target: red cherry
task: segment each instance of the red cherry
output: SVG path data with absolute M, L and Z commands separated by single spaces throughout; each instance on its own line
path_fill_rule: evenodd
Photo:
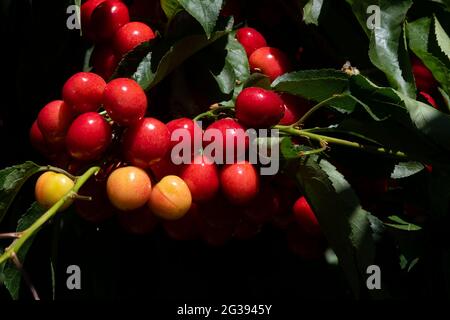
M 41 132 L 47 141 L 52 144 L 59 143 L 64 140 L 68 129 L 70 126 L 73 119 L 74 115 L 70 107 L 65 103 L 61 100 L 56 100 L 48 104 L 39 112 L 37 120 L 38 125 Z
M 89 112 L 80 115 L 74 120 L 67 133 L 66 142 L 67 148 L 71 156 L 76 159 L 86 161 L 94 160 L 98 159 L 107 148 L 111 142 L 112 138 L 112 131 L 110 126 L 106 120 L 96 112 Z
M 432 73 L 424 64 L 421 60 L 416 57 L 412 57 L 412 70 L 415 80 L 418 91 L 433 92 L 437 88 L 438 84 L 434 77 Z
M 48 152 L 47 143 L 41 131 L 40 130 L 38 125 L 36 121 L 38 120 L 34 121 L 31 127 L 29 132 L 29 136 L 30 142 L 33 148 L 43 155 L 44 155 Z
M 183 134 L 183 137 L 189 133 L 190 139 L 190 145 L 192 154 L 197 154 L 201 150 L 196 150 L 196 148 L 201 149 L 202 145 L 202 133 L 201 129 L 196 122 L 188 118 L 180 118 L 171 121 L 166 124 L 171 136 L 171 148 L 175 147 L 179 143 L 184 141 L 182 137 L 175 139 L 175 135 L 172 140 L 173 133 L 177 130 L 184 130 L 179 134 Z
M 422 91 L 418 93 L 425 101 L 436 109 L 439 110 L 439 108 L 435 100 L 432 96 L 425 92 Z
M 285 54 L 285 53 L 278 49 L 270 47 L 263 47 L 258 49 L 253 52 L 249 59 L 250 66 L 253 73 L 258 71 L 269 77 L 270 81 L 274 81 L 278 77 L 290 71 L 291 68 L 289 60 Z
M 262 34 L 257 31 L 256 29 L 248 27 L 244 27 L 237 30 L 236 34 L 236 38 L 241 44 L 244 48 L 248 57 L 256 50 L 262 47 L 266 47 L 267 43 L 265 39 Z
M 136 81 L 126 78 L 117 78 L 108 83 L 103 94 L 103 105 L 111 118 L 114 121 L 120 125 L 126 126 L 134 124 L 143 118 L 147 109 L 147 101 L 146 94 Z
M 197 238 L 199 231 L 197 226 L 198 214 L 198 206 L 193 202 L 188 212 L 184 216 L 179 219 L 175 220 L 163 220 L 163 226 L 166 232 L 172 239 L 179 240 L 191 240 Z
M 136 47 L 142 43 L 150 40 L 155 38 L 155 34 L 151 28 L 145 24 L 140 22 L 129 22 L 121 27 L 115 34 L 113 40 L 113 45 L 116 52 L 119 56 L 122 56 Z
M 87 183 L 82 186 L 79 192 L 80 195 L 85 196 L 89 196 L 92 200 L 88 201 L 84 200 L 75 200 L 75 206 L 77 214 L 85 220 L 89 222 L 95 223 L 99 223 L 104 221 L 112 217 L 117 211 L 110 203 L 106 191 L 106 180 L 102 181 L 98 181 L 94 178 L 90 178 Z
M 94 41 L 94 35 L 90 27 L 92 13 L 98 6 L 98 5 L 107 0 L 89 0 L 87 1 L 81 5 L 80 11 L 81 17 L 81 25 L 83 33 L 83 36 L 87 39 L 91 41 Z
M 96 74 L 88 72 L 79 72 L 67 80 L 63 87 L 62 93 L 63 99 L 73 110 L 77 114 L 96 111 L 101 106 L 102 96 L 106 86 L 106 82 L 101 77 Z
M 242 126 L 234 120 L 230 118 L 226 118 L 216 121 L 209 126 L 208 126 L 203 135 L 204 148 L 207 148 L 210 144 L 214 143 L 214 145 L 222 144 L 222 150 L 221 150 L 224 162 L 225 163 L 227 158 L 233 154 L 235 159 L 240 159 L 248 148 L 249 144 L 249 138 Z M 211 155 L 214 157 L 220 157 L 221 155 L 217 154 L 213 151 Z M 218 133 L 217 137 L 213 134 Z
M 223 193 L 231 203 L 239 205 L 246 204 L 255 198 L 259 190 L 259 177 L 256 170 L 253 165 L 246 161 L 227 165 L 220 171 L 220 181 Z
M 255 128 L 266 128 L 278 124 L 284 114 L 285 108 L 282 100 L 275 92 L 256 87 L 250 87 L 241 91 L 236 100 L 236 117 L 244 126 Z
M 179 176 L 179 173 L 182 168 L 182 165 L 178 165 L 174 164 L 171 158 L 171 153 L 168 151 L 165 156 L 158 161 L 154 163 L 152 163 L 149 167 L 154 176 L 157 181 L 159 181 L 166 176 L 172 175 Z
M 128 9 L 126 5 L 120 1 L 116 0 L 106 0 L 97 6 L 93 12 L 91 16 L 90 27 L 93 33 L 94 33 L 95 41 L 102 42 L 109 41 L 114 35 L 119 28 L 128 23 L 130 19 Z
M 120 211 L 118 217 L 119 223 L 123 229 L 129 233 L 133 234 L 142 235 L 151 233 L 154 230 L 158 223 L 158 218 L 151 211 L 147 205 L 141 207 L 141 208 L 126 212 Z
M 293 207 L 293 211 L 295 218 L 299 225 L 302 230 L 307 233 L 313 235 L 320 235 L 321 231 L 319 223 L 315 215 L 307 201 L 305 197 L 301 196 L 295 203 Z
M 116 68 L 120 61 L 120 57 L 117 56 L 113 50 L 110 45 L 96 45 L 93 51 L 91 58 L 91 63 L 94 71 L 104 79 L 107 80 L 112 76 Z
M 311 107 L 309 102 L 302 98 L 288 94 L 281 94 L 280 96 L 284 103 L 285 110 L 283 118 L 279 122 L 280 125 L 289 125 L 293 124 L 299 120 Z
M 125 133 L 123 139 L 123 144 L 125 156 L 128 161 L 135 166 L 146 169 L 164 157 L 170 146 L 170 134 L 165 124 L 154 118 L 144 118 L 134 125 L 128 128 Z
M 185 166 L 181 172 L 180 176 L 188 186 L 192 196 L 192 200 L 196 202 L 202 202 L 210 200 L 215 197 L 219 189 L 219 173 L 216 164 L 205 156 L 200 155 L 195 158 L 193 163 Z

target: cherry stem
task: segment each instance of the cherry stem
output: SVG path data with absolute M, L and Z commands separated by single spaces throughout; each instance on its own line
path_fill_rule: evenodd
M 310 139 L 315 140 L 320 142 L 325 141 L 326 143 L 340 145 L 348 147 L 360 149 L 368 152 L 377 153 L 381 153 L 400 158 L 408 158 L 408 155 L 404 152 L 387 149 L 382 147 L 378 147 L 366 145 L 357 142 L 321 135 L 317 134 L 307 131 L 294 128 L 291 126 L 284 126 L 278 125 L 273 128 L 280 130 L 282 132 L 297 136 L 305 137 Z
M 11 244 L 0 257 L 0 265 L 9 259 L 13 259 L 13 255 L 19 252 L 21 247 L 26 243 L 28 239 L 38 232 L 44 224 L 52 218 L 66 202 L 71 200 L 78 192 L 81 187 L 88 181 L 90 177 L 98 173 L 101 167 L 95 166 L 90 168 L 82 175 L 76 178 L 74 187 L 56 203 L 41 216 L 29 227 L 25 230 L 21 232 L 21 236 L 14 240 Z
M 11 259 L 16 267 L 18 271 L 20 271 L 25 282 L 29 288 L 34 299 L 35 300 L 40 300 L 40 298 L 35 287 L 34 286 L 31 281 L 31 279 L 28 274 L 23 267 L 22 263 L 20 261 L 15 252 L 11 252 Z
M 336 99 L 341 98 L 345 96 L 345 94 L 334 94 L 334 95 L 322 101 L 314 106 L 303 115 L 298 121 L 290 126 L 294 128 L 303 125 L 308 118 L 319 109 L 326 105 L 327 105 L 332 101 Z
M 0 239 L 7 239 L 14 238 L 18 238 L 23 234 L 20 232 L 13 232 L 11 233 L 6 233 L 0 234 Z
M 213 117 L 217 117 L 218 114 L 223 111 L 230 110 L 234 110 L 234 107 L 228 106 L 217 106 L 208 111 L 205 112 L 198 115 L 192 120 L 197 121 L 203 118 L 208 117 L 208 118 Z
M 75 181 L 77 178 L 78 177 L 71 174 L 65 170 L 60 168 L 48 165 L 49 166 L 45 166 L 41 169 L 44 171 L 50 171 L 63 174 L 70 178 L 70 179 Z

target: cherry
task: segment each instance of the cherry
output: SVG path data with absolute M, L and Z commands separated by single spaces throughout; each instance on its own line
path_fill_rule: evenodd
M 66 144 L 68 152 L 73 158 L 84 161 L 96 160 L 103 154 L 111 142 L 112 138 L 112 131 L 110 126 L 106 120 L 96 112 L 89 112 L 79 115 L 73 122 L 68 131 L 66 139 Z
M 207 148 L 210 144 L 214 143 L 214 146 L 221 143 L 223 149 L 219 150 L 222 154 L 224 161 L 233 154 L 235 159 L 238 159 L 242 157 L 244 152 L 248 149 L 249 143 L 249 138 L 242 126 L 234 120 L 230 118 L 225 118 L 214 122 L 209 126 L 208 126 L 203 135 L 204 148 Z M 216 157 L 221 157 L 213 151 L 211 156 Z M 219 134 L 216 138 L 215 133 Z
M 432 96 L 425 92 L 422 91 L 418 93 L 425 101 L 436 109 L 439 110 L 439 108 L 435 100 Z
M 37 123 L 37 120 L 35 120 L 32 125 L 29 132 L 29 136 L 30 142 L 33 148 L 39 152 L 41 154 L 47 157 L 51 156 L 51 152 L 49 149 L 49 145 L 47 141 L 45 139 Z
M 424 64 L 421 60 L 416 57 L 412 57 L 412 70 L 415 80 L 418 91 L 433 92 L 437 88 L 438 84 L 434 77 L 432 73 Z
M 49 143 L 54 144 L 61 143 L 64 139 L 73 119 L 74 115 L 70 107 L 65 103 L 61 100 L 57 100 L 49 103 L 39 112 L 37 119 L 37 123 L 41 132 L 45 138 Z
M 92 53 L 91 59 L 91 63 L 94 71 L 104 79 L 107 80 L 112 76 L 117 66 L 120 61 L 120 57 L 116 55 L 114 51 L 110 45 L 96 45 Z
M 43 207 L 47 209 L 51 208 L 55 204 L 69 192 L 74 186 L 74 182 L 69 178 L 65 175 L 49 171 L 47 171 L 40 176 L 37 181 L 35 187 L 35 193 L 36 201 Z M 72 204 L 72 200 L 68 200 L 58 211 L 62 211 L 68 208 Z
M 123 146 L 126 159 L 134 165 L 145 169 L 157 162 L 165 156 L 170 146 L 170 134 L 165 124 L 154 118 L 144 118 L 137 123 L 126 130 L 123 139 Z
M 262 34 L 257 31 L 256 29 L 248 27 L 244 27 L 237 30 L 236 34 L 236 38 L 241 44 L 244 48 L 248 57 L 256 50 L 262 47 L 266 47 L 267 43 L 265 39 Z
M 145 24 L 140 22 L 129 22 L 118 29 L 114 36 L 113 41 L 113 45 L 116 52 L 120 56 L 124 55 L 138 46 L 142 43 L 150 40 L 155 38 L 155 34 L 151 28 Z
M 147 109 L 147 101 L 146 94 L 136 81 L 126 78 L 117 78 L 108 83 L 105 89 L 102 100 L 104 108 L 105 108 L 112 120 L 121 125 L 126 126 L 134 124 L 143 118 Z
M 101 180 L 99 181 L 92 177 L 81 187 L 78 193 L 83 196 L 91 197 L 91 201 L 81 200 L 75 200 L 75 208 L 78 215 L 85 220 L 92 223 L 100 223 L 110 218 L 115 214 L 117 210 L 112 206 L 108 198 L 106 190 L 106 180 Z
M 252 71 L 255 72 L 259 71 L 265 75 L 269 77 L 270 81 L 274 81 L 278 77 L 290 71 L 291 68 L 290 63 L 285 53 L 278 49 L 270 47 L 263 47 L 258 49 L 253 52 L 249 59 L 250 66 Z
M 129 233 L 139 235 L 143 235 L 151 233 L 155 229 L 158 224 L 158 219 L 148 207 L 147 205 L 142 207 L 131 211 L 120 211 L 118 215 L 118 219 L 119 223 L 124 230 Z
M 285 110 L 283 118 L 279 122 L 280 125 L 289 125 L 293 124 L 299 120 L 311 107 L 309 102 L 303 98 L 288 94 L 284 93 L 280 95 L 280 96 L 283 101 Z
M 124 211 L 129 211 L 137 209 L 145 205 L 149 199 L 152 188 L 151 181 L 146 172 L 139 168 L 130 166 L 128 167 L 124 167 L 114 170 L 107 179 L 107 191 L 108 197 L 112 204 L 118 209 Z
M 249 87 L 241 91 L 236 100 L 236 117 L 239 121 L 239 122 L 248 127 L 257 128 L 266 128 L 278 124 L 284 114 L 285 109 L 283 101 L 275 92 L 256 87 Z
M 83 36 L 87 39 L 91 41 L 94 41 L 94 35 L 90 27 L 92 13 L 98 6 L 98 5 L 107 0 L 89 0 L 87 1 L 81 5 L 80 11 L 81 17 L 81 25 L 83 33 Z
M 116 0 L 106 0 L 98 5 L 92 13 L 89 27 L 92 31 L 96 42 L 105 42 L 110 40 L 114 35 L 119 28 L 128 23 L 130 19 L 128 9 L 126 5 L 120 1 Z
M 195 158 L 193 163 L 185 166 L 181 172 L 180 176 L 188 186 L 192 196 L 193 201 L 198 202 L 202 202 L 213 199 L 219 189 L 219 174 L 218 169 L 211 159 L 209 159 L 205 156 L 200 155 Z
M 151 164 L 149 167 L 154 177 L 157 181 L 159 181 L 166 176 L 171 175 L 176 175 L 178 176 L 182 168 L 182 165 L 177 165 L 173 163 L 170 152 L 167 152 L 165 156 L 160 160 L 156 162 Z
M 288 244 L 291 251 L 306 260 L 315 260 L 320 259 L 323 255 L 326 248 L 326 240 L 322 237 L 315 237 L 303 232 L 303 230 L 297 225 L 293 225 L 289 228 L 287 236 Z
M 63 87 L 62 93 L 63 99 L 72 109 L 76 113 L 80 114 L 81 113 L 97 111 L 101 104 L 102 100 L 102 96 L 106 86 L 106 82 L 98 74 L 87 72 L 79 72 L 67 80 Z
M 172 239 L 179 240 L 190 240 L 195 239 L 198 235 L 199 231 L 197 226 L 198 214 L 198 206 L 193 202 L 188 212 L 184 216 L 179 219 L 175 220 L 166 220 L 163 222 L 163 226 L 166 232 Z
M 151 210 L 158 216 L 166 220 L 177 220 L 184 216 L 189 210 L 191 206 L 192 198 L 188 187 L 184 181 L 180 177 L 174 176 L 166 176 L 161 181 L 156 184 L 151 193 L 148 203 Z
M 200 128 L 196 122 L 188 118 L 178 118 L 180 119 L 175 119 L 171 121 L 166 124 L 171 136 L 171 148 L 175 147 L 179 143 L 184 141 L 184 136 L 189 134 L 190 138 L 190 147 L 193 154 L 198 154 L 199 150 L 196 150 L 196 148 L 201 149 L 202 145 L 201 138 L 202 140 L 202 132 Z M 178 131 L 181 130 L 178 132 L 184 135 L 175 140 L 174 132 Z
M 281 203 L 280 205 L 281 199 L 277 192 L 271 187 L 265 184 L 264 184 L 258 194 L 243 210 L 244 213 L 248 219 L 256 224 L 262 224 L 267 222 L 273 217 L 277 214 L 280 209 Z
M 259 190 L 259 177 L 256 170 L 253 165 L 246 161 L 226 165 L 220 172 L 220 181 L 223 193 L 230 202 L 234 204 L 241 205 L 248 203 L 255 198 Z
M 307 201 L 305 197 L 301 196 L 294 204 L 293 209 L 294 216 L 301 229 L 305 232 L 312 235 L 320 235 L 321 231 L 319 223 L 315 215 Z

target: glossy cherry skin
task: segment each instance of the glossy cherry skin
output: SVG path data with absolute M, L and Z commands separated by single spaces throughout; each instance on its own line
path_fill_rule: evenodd
M 96 42 L 105 42 L 111 40 L 118 29 L 130 21 L 128 7 L 120 1 L 116 0 L 106 0 L 97 6 L 93 12 L 91 16 L 90 27 L 93 33 Z
M 73 122 L 68 131 L 66 139 L 66 144 L 68 152 L 73 158 L 84 161 L 96 160 L 101 156 L 111 143 L 112 137 L 112 132 L 111 127 L 105 119 L 97 113 L 93 112 L 89 112 L 79 115 Z
M 185 165 L 180 174 L 180 176 L 188 186 L 192 196 L 193 201 L 198 202 L 204 202 L 213 199 L 219 190 L 220 183 L 219 180 L 219 171 L 216 164 L 205 156 L 200 155 L 195 158 L 193 163 Z
M 438 84 L 434 77 L 432 73 L 424 64 L 421 60 L 416 57 L 412 57 L 412 70 L 415 80 L 416 86 L 419 91 L 424 91 L 429 93 L 435 91 L 438 85 Z
M 220 180 L 222 191 L 225 196 L 232 204 L 241 205 L 247 204 L 256 197 L 259 191 L 259 177 L 257 172 L 253 165 L 246 161 L 227 165 L 222 168 L 220 175 Z
M 285 111 L 284 103 L 283 102 L 279 95 L 272 91 L 256 87 L 249 87 L 241 91 L 236 100 L 236 117 L 240 123 L 248 127 L 257 128 L 267 128 L 279 123 L 283 116 Z
M 81 21 L 81 25 L 83 33 L 83 37 L 91 41 L 94 41 L 94 35 L 90 27 L 92 12 L 103 2 L 107 0 L 88 0 L 82 4 L 80 9 Z
M 155 34 L 151 28 L 145 24 L 140 22 L 129 22 L 118 29 L 114 36 L 113 41 L 113 45 L 117 55 L 122 56 L 129 52 L 142 43 L 150 40 L 155 38 Z
M 50 147 L 50 145 L 46 140 L 38 126 L 37 121 L 34 121 L 30 129 L 29 134 L 30 144 L 31 142 L 32 147 L 42 155 L 46 157 L 52 157 L 53 153 L 54 150 Z
M 123 148 L 126 159 L 132 164 L 141 168 L 148 169 L 152 164 L 157 162 L 165 156 L 169 149 L 170 145 L 170 136 L 169 131 L 164 123 L 154 118 L 143 118 L 138 123 L 126 129 L 123 139 Z
M 177 130 L 183 130 L 185 133 L 182 135 L 187 134 L 190 136 L 190 145 L 192 154 L 198 154 L 200 150 L 196 150 L 196 148 L 201 149 L 202 145 L 202 132 L 200 128 L 196 122 L 191 119 L 187 118 L 181 118 L 172 120 L 166 124 L 171 136 L 171 149 L 175 146 L 180 142 L 185 142 L 184 138 L 180 137 L 176 139 L 174 133 Z
M 280 95 L 281 100 L 282 99 L 285 111 L 283 117 L 278 124 L 283 125 L 289 125 L 293 124 L 299 120 L 311 107 L 310 103 L 306 100 L 302 98 L 285 93 Z
M 248 27 L 244 27 L 237 30 L 236 34 L 236 38 L 244 48 L 248 57 L 256 50 L 262 47 L 266 47 L 267 43 L 265 39 L 262 34 L 257 31 L 256 29 Z
M 244 155 L 243 153 L 248 149 L 249 143 L 249 138 L 245 131 L 244 127 L 234 120 L 230 118 L 225 118 L 214 122 L 209 126 L 206 129 L 203 135 L 203 145 L 206 149 L 210 144 L 215 142 L 216 138 L 221 140 L 222 146 L 222 150 L 223 162 L 226 163 L 227 155 L 234 154 L 234 159 L 240 159 Z M 213 150 L 211 156 L 215 157 L 219 157 Z M 218 137 L 214 136 L 214 132 L 221 134 Z M 227 141 L 227 135 L 229 138 L 228 142 Z M 239 148 L 242 152 L 239 152 Z M 229 142 L 234 142 L 230 144 Z M 240 144 L 240 148 L 238 146 Z
M 119 223 L 124 230 L 129 233 L 139 235 L 143 235 L 151 233 L 155 229 L 158 224 L 158 219 L 146 205 L 142 207 L 135 210 L 123 212 L 124 211 L 119 211 L 118 215 L 118 219 Z
M 317 236 L 321 234 L 321 231 L 319 223 L 315 215 L 307 201 L 305 197 L 301 196 L 295 203 L 293 207 L 293 212 L 296 220 L 303 231 L 309 234 Z
M 61 100 L 57 100 L 49 103 L 39 112 L 37 119 L 37 123 L 41 132 L 47 141 L 52 144 L 60 143 L 64 139 L 74 117 L 72 110 L 68 105 Z
M 47 209 L 51 208 L 55 204 L 69 192 L 74 186 L 74 182 L 68 177 L 63 174 L 47 171 L 40 176 L 37 181 L 35 187 L 35 193 L 36 201 L 43 207 Z M 62 211 L 68 208 L 72 203 L 69 199 L 58 211 Z
M 104 90 L 105 90 L 106 84 L 105 80 L 97 74 L 88 72 L 79 72 L 68 79 L 63 87 L 62 94 L 64 102 L 68 104 L 76 114 L 78 114 L 97 111 L 101 104 Z
M 96 45 L 93 51 L 91 58 L 91 63 L 94 71 L 99 75 L 105 80 L 108 80 L 113 74 L 117 66 L 120 61 L 120 57 L 116 55 L 114 51 L 110 45 Z
M 291 67 L 289 60 L 285 53 L 278 49 L 270 47 L 263 47 L 258 49 L 253 52 L 249 59 L 250 67 L 253 72 L 260 72 L 269 77 L 270 81 L 274 81 L 278 77 L 290 71 Z
M 131 166 L 124 167 L 114 170 L 110 175 L 107 180 L 106 188 L 108 197 L 113 206 L 122 211 L 128 211 L 135 210 L 144 206 L 149 199 L 152 188 L 151 180 L 145 171 L 139 168 Z
M 104 107 L 111 119 L 120 125 L 125 126 L 133 125 L 143 118 L 147 109 L 147 98 L 145 93 L 136 81 L 126 78 L 117 78 L 108 83 L 104 91 L 102 101 Z

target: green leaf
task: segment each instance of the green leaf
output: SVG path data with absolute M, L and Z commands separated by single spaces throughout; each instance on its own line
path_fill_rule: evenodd
M 390 216 L 387 218 L 395 223 L 386 223 L 384 224 L 393 228 L 405 231 L 418 231 L 422 229 L 421 227 L 411 223 L 408 223 L 398 216 Z
M 424 165 L 419 162 L 410 161 L 408 162 L 401 162 L 396 165 L 395 166 L 393 171 L 391 174 L 391 178 L 394 179 L 400 179 L 404 178 L 409 177 L 423 170 L 424 169 Z
M 12 298 L 16 301 L 19 297 L 19 292 L 21 281 L 21 274 L 14 264 L 14 263 L 9 260 L 5 265 L 4 273 L 5 275 L 5 286 L 8 290 Z M 46 210 L 41 207 L 35 202 L 19 220 L 18 225 L 16 231 L 18 232 L 22 231 L 26 229 L 34 223 Z M 26 256 L 31 245 L 34 239 L 34 236 L 28 239 L 22 246 L 20 250 L 17 254 L 17 256 L 22 265 L 24 264 Z
M 252 87 L 258 87 L 263 88 L 268 90 L 271 89 L 271 82 L 269 78 L 265 75 L 260 73 L 252 73 L 244 84 L 243 88 Z
M 313 24 L 317 26 L 319 23 L 319 19 L 323 4 L 323 0 L 311 0 L 304 6 L 303 11 L 303 19 L 306 24 Z
M 144 90 L 150 89 L 162 80 L 176 68 L 194 54 L 213 43 L 222 37 L 228 34 L 231 30 L 229 25 L 225 30 L 216 32 L 208 39 L 203 35 L 190 35 L 173 44 L 167 42 L 163 42 L 153 46 L 153 50 L 147 54 L 139 64 L 136 71 L 133 75 L 132 78 L 137 81 Z
M 450 93 L 450 61 L 447 59 L 442 59 L 442 52 L 436 48 L 438 48 L 436 36 L 435 38 L 436 33 L 432 32 L 433 22 L 432 18 L 422 18 L 407 24 L 406 30 L 410 48 L 414 53 L 426 66 L 432 73 L 434 77 L 440 84 L 446 93 Z
M 169 21 L 179 12 L 183 9 L 178 0 L 160 0 L 161 6 L 165 14 Z
M 201 24 L 208 38 L 210 37 L 215 27 L 220 11 L 222 7 L 223 0 L 178 0 L 179 4 L 192 16 Z
M 234 74 L 233 66 L 227 61 L 225 61 L 223 69 L 217 75 L 211 72 L 219 87 L 222 93 L 226 94 L 230 94 L 234 89 L 236 83 L 235 72 Z
M 450 112 L 450 97 L 442 88 L 438 88 L 439 91 L 442 97 L 448 112 Z
M 27 162 L 0 170 L 0 222 L 1 222 L 19 190 L 27 180 L 29 178 L 36 173 L 40 171 L 41 167 L 31 161 L 27 161 Z
M 435 16 L 434 18 L 434 24 L 435 28 L 434 30 L 436 37 L 437 43 L 442 52 L 443 53 L 444 53 L 446 57 L 450 60 L 450 39 L 449 37 L 444 30 L 439 22 Z
M 226 48 L 227 52 L 226 61 L 231 67 L 234 73 L 235 77 L 234 90 L 233 95 L 235 99 L 242 90 L 245 82 L 249 79 L 250 75 L 250 69 L 248 59 L 244 47 L 239 43 L 235 37 L 235 33 L 230 33 L 228 36 L 228 42 Z
M 292 159 L 297 159 L 303 157 L 302 153 L 306 151 L 309 151 L 313 149 L 309 147 L 304 145 L 302 145 L 294 144 L 291 138 L 292 137 L 283 137 L 280 144 L 280 149 L 281 153 L 285 159 L 289 160 Z
M 122 77 L 129 77 L 135 73 L 138 67 L 149 53 L 152 49 L 155 44 L 159 39 L 158 39 L 148 42 L 148 41 L 141 44 L 123 56 L 115 70 L 113 75 L 112 75 L 111 79 Z
M 338 257 L 340 266 L 343 268 L 352 289 L 356 297 L 360 296 L 365 285 L 367 267 L 374 263 L 375 253 L 375 246 L 368 212 L 363 209 L 350 185 L 340 173 L 327 161 L 312 155 L 299 165 L 296 177 L 316 215 L 322 229 L 332 248 Z
M 272 84 L 272 88 L 278 91 L 285 92 L 318 102 L 325 100 L 337 94 L 342 94 L 348 90 L 348 83 L 349 75 L 342 71 L 331 69 L 324 69 L 320 70 L 307 70 L 289 73 L 288 73 L 277 78 Z M 356 102 L 352 99 L 348 97 L 344 97 L 334 100 L 329 104 L 333 107 L 341 111 L 352 112 L 356 106 Z

